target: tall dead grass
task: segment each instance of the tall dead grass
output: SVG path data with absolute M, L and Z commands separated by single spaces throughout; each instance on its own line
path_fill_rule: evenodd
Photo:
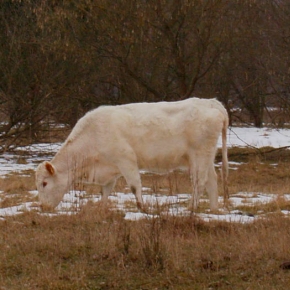
M 212 222 L 207 224 L 193 217 L 159 217 L 135 222 L 125 221 L 122 215 L 99 205 L 89 204 L 76 216 L 45 217 L 30 212 L 20 217 L 14 217 L 0 223 L 1 234 L 0 239 L 0 281 L 1 289 L 263 289 L 285 289 L 289 286 L 290 272 L 279 267 L 285 260 L 290 259 L 290 220 L 278 217 L 248 225 Z
M 20 176 L 17 174 L 12 174 L 4 178 L 0 178 L 0 190 L 4 192 L 3 196 L 4 197 L 0 196 L 0 208 L 2 208 L 21 204 L 25 201 L 29 201 L 33 200 L 33 198 L 29 193 L 29 191 L 34 189 L 35 185 L 34 176 L 30 175 L 31 176 Z

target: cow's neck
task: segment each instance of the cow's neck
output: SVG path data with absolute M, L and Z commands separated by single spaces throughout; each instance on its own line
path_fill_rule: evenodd
M 56 168 L 58 172 L 63 173 L 67 173 L 71 176 L 74 176 L 74 178 L 81 176 L 88 166 L 88 164 L 89 156 L 84 156 L 84 151 L 80 148 L 76 146 L 72 146 L 65 144 L 63 145 L 59 151 L 55 156 L 52 161 L 52 163 Z M 78 150 L 74 149 L 77 148 Z

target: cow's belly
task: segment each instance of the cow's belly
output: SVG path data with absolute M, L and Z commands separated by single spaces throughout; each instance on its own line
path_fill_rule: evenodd
M 98 162 L 98 163 L 93 164 L 92 166 L 88 168 L 88 172 L 87 181 L 93 183 L 95 183 L 101 185 L 105 185 L 107 184 L 121 175 L 120 172 L 117 167 L 112 165 Z
M 167 148 L 163 147 L 153 148 L 149 146 L 141 152 L 137 152 L 137 157 L 139 169 L 150 170 L 157 172 L 164 172 L 170 170 L 181 168 L 188 168 L 189 164 L 189 160 L 188 155 L 184 150 L 179 150 L 182 148 L 173 148 L 167 145 Z

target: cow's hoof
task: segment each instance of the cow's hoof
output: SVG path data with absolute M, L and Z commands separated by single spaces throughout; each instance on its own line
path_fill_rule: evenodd
M 290 261 L 285 261 L 287 262 L 282 263 L 280 266 L 281 269 L 286 270 L 290 270 Z
M 137 202 L 137 207 L 141 213 L 143 213 L 148 214 L 148 212 L 149 214 L 148 209 L 143 203 Z
M 193 213 L 194 212 L 197 210 L 197 205 L 196 207 L 193 203 L 189 203 L 188 207 L 187 205 L 187 210 Z

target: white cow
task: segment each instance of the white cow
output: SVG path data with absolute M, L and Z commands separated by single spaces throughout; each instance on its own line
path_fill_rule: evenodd
M 116 106 L 102 106 L 88 113 L 78 121 L 71 133 L 51 162 L 44 162 L 39 165 L 36 171 L 36 183 L 41 204 L 46 207 L 56 207 L 75 181 L 85 172 L 93 178 L 95 183 L 102 185 L 102 200 L 106 201 L 114 186 L 117 179 L 122 175 L 135 195 L 138 207 L 142 210 L 141 180 L 139 170 L 144 169 L 155 172 L 174 170 L 178 168 L 189 169 L 192 182 L 192 197 L 190 206 L 193 210 L 197 207 L 200 195 L 206 189 L 209 195 L 211 210 L 216 210 L 218 206 L 217 176 L 214 167 L 214 162 L 218 139 L 222 131 L 222 177 L 224 188 L 224 196 L 227 197 L 227 173 L 228 169 L 227 158 L 226 136 L 228 124 L 228 115 L 221 103 L 214 99 L 208 99 L 191 98 L 181 101 L 173 102 L 139 103 Z

